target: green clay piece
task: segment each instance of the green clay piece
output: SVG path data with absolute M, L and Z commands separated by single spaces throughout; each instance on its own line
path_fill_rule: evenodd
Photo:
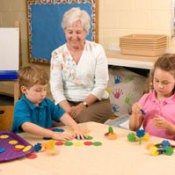
M 109 133 L 113 133 L 114 132 L 112 127 L 110 126 L 108 130 Z
M 97 141 L 92 143 L 94 144 L 92 145 L 97 146 L 101 146 L 102 144 L 102 143 Z
M 130 142 L 135 142 L 136 140 L 136 135 L 133 133 L 129 133 L 127 137 Z
M 170 146 L 166 146 L 165 149 L 165 153 L 164 151 L 165 155 L 172 155 L 174 151 L 172 147 Z
M 64 145 L 67 146 L 72 146 L 74 144 L 71 142 L 65 142 Z
M 85 137 L 85 140 L 92 140 L 94 138 L 92 136 L 89 136 Z

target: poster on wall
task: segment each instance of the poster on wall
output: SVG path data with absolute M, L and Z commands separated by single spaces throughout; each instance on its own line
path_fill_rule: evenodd
M 66 42 L 65 36 L 63 31 L 61 27 L 61 21 L 64 13 L 68 10 L 73 7 L 78 7 L 83 10 L 87 11 L 91 18 L 91 26 L 90 31 L 86 39 L 92 41 L 98 41 L 98 30 L 97 26 L 98 20 L 98 0 L 27 0 L 27 12 L 28 34 L 28 40 L 29 58 L 29 62 L 34 63 L 46 63 L 46 64 L 50 63 L 51 53 L 52 51 Z

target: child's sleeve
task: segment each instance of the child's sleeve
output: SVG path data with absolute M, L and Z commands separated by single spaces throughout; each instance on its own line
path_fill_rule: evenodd
M 140 98 L 139 103 L 142 107 L 144 107 L 146 102 L 149 97 L 149 93 L 148 93 L 146 94 L 145 94 Z
M 55 122 L 60 122 L 60 118 L 62 117 L 65 112 L 59 105 L 55 105 L 53 102 L 53 109 L 52 116 L 52 120 L 57 121 Z
M 31 122 L 30 117 L 30 112 L 26 105 L 21 101 L 18 101 L 15 106 L 14 111 L 14 117 L 11 131 L 15 133 L 22 132 L 23 132 L 22 128 L 21 127 L 22 124 L 26 122 Z

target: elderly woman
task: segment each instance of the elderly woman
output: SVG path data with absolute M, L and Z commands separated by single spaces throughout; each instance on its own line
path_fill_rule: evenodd
M 52 52 L 51 65 L 51 76 L 50 80 L 51 90 L 54 100 L 58 104 L 78 122 L 80 123 L 82 122 L 93 121 L 103 123 L 112 115 L 111 104 L 110 106 L 109 96 L 106 90 L 108 79 L 108 68 L 107 61 L 104 50 L 101 45 L 94 42 L 89 41 L 85 40 L 90 28 L 90 18 L 87 12 L 79 9 L 80 8 L 72 8 L 64 14 L 62 21 L 62 27 L 64 31 L 67 42 L 63 45 L 56 49 Z

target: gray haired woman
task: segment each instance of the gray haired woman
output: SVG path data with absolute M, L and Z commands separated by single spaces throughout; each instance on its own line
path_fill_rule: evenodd
M 50 71 L 51 75 L 50 79 L 51 91 L 54 99 L 56 103 L 60 106 L 75 119 L 78 123 L 92 121 L 103 123 L 112 115 L 112 111 L 109 99 L 109 96 L 106 90 L 107 85 L 108 81 L 108 68 L 107 59 L 103 47 L 99 44 L 85 39 L 90 29 L 90 24 L 91 20 L 87 12 L 78 8 L 72 8 L 65 13 L 62 20 L 62 27 L 64 31 L 66 40 L 67 42 L 53 51 L 52 54 Z

